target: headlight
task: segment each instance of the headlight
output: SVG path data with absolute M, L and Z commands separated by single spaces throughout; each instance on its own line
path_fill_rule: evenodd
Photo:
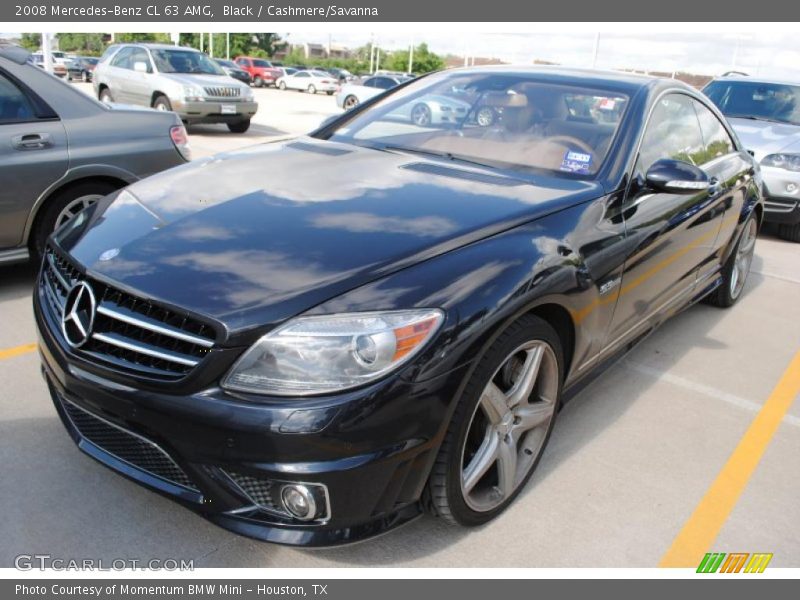
M 792 153 L 777 153 L 775 154 L 771 154 L 762 159 L 761 164 L 765 166 L 775 167 L 785 169 L 791 171 L 800 172 L 800 154 Z
M 242 95 L 245 101 L 253 101 L 254 99 L 254 93 L 252 89 L 248 87 L 244 88 L 242 88 Z
M 205 101 L 205 95 L 204 90 L 197 86 L 189 85 L 183 85 L 183 95 L 185 100 L 191 102 L 200 102 Z
M 407 362 L 422 349 L 437 330 L 444 318 L 444 313 L 436 308 L 401 311 L 350 313 L 296 318 L 261 338 L 240 358 L 222 382 L 224 388 L 252 393 L 291 396 L 336 392 L 361 385 L 378 379 Z

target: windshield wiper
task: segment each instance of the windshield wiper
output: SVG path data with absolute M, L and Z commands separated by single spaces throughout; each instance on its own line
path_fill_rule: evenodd
M 382 145 L 378 148 L 387 151 L 402 152 L 406 153 L 423 155 L 438 158 L 443 158 L 451 161 L 487 168 L 497 168 L 492 164 L 478 161 L 448 152 L 429 150 L 411 147 L 392 145 Z

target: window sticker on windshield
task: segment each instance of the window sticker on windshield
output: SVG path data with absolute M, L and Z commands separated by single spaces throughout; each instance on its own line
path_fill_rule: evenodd
M 577 173 L 589 173 L 592 161 L 592 157 L 590 154 L 572 151 L 567 151 L 561 163 L 560 170 Z

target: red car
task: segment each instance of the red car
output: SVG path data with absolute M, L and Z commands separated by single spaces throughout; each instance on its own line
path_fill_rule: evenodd
M 255 57 L 241 56 L 235 58 L 235 63 L 242 69 L 246 71 L 250 74 L 252 83 L 257 87 L 262 87 L 266 85 L 274 85 L 276 81 L 282 74 L 278 69 L 274 68 L 270 61 Z

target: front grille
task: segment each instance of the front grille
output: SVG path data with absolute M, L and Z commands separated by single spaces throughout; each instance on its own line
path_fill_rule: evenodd
M 231 98 L 241 96 L 241 88 L 237 87 L 214 86 L 204 87 L 205 93 L 210 97 Z
M 80 435 L 103 451 L 134 467 L 172 483 L 194 491 L 199 491 L 187 474 L 162 448 L 155 443 L 122 427 L 111 423 L 83 409 L 63 398 L 59 398 L 62 406 L 70 421 Z
M 74 351 L 87 360 L 134 374 L 164 379 L 178 379 L 191 373 L 214 346 L 214 331 L 212 327 L 187 315 L 163 308 L 146 299 L 140 298 L 101 282 L 85 277 L 63 257 L 49 247 L 46 251 L 41 283 L 48 310 L 57 323 L 61 322 L 68 293 L 78 281 L 85 281 L 92 287 L 97 303 L 96 312 L 90 339 Z

